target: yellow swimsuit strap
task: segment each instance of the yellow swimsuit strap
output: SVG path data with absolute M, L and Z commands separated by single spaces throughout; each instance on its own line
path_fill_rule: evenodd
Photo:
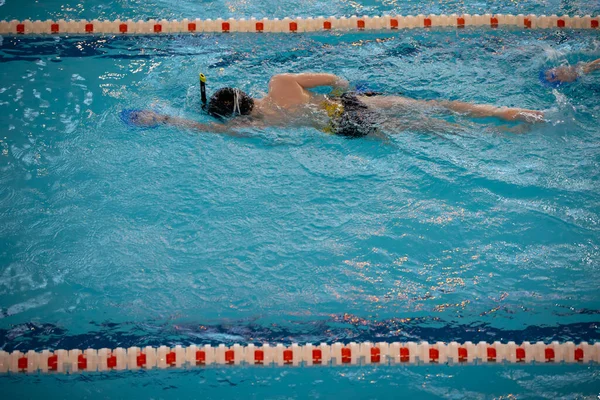
M 335 133 L 334 121 L 341 117 L 344 111 L 344 107 L 339 103 L 334 102 L 326 100 L 320 104 L 321 108 L 325 110 L 330 119 L 328 124 L 323 130 L 324 132 L 332 134 Z

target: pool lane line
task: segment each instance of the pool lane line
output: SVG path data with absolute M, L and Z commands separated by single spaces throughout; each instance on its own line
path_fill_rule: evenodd
M 473 365 L 492 364 L 496 365 L 515 364 L 576 364 L 587 365 L 600 363 L 600 341 L 593 344 L 583 342 L 576 344 L 572 342 L 532 343 L 525 341 L 519 345 L 511 341 L 505 344 L 497 341 L 492 343 L 482 342 L 477 343 L 413 342 L 348 343 L 291 345 L 287 346 L 280 344 L 274 346 L 249 344 L 245 346 L 235 344 L 229 347 L 222 345 L 215 347 L 208 345 L 183 347 L 178 345 L 174 347 L 161 346 L 157 348 L 151 346 L 109 349 L 46 350 L 39 352 L 31 351 L 23 352 L 16 350 L 10 353 L 0 350 L 0 373 L 60 373 L 99 372 L 149 369 L 187 369 L 211 366 L 271 366 L 275 367 L 300 366 L 403 365 L 432 365 L 441 364 L 454 365 L 469 364 Z
M 449 27 L 458 29 L 470 27 L 537 29 L 599 29 L 600 16 L 537 15 L 487 14 L 482 15 L 474 14 L 426 15 L 403 15 L 333 17 L 284 18 L 214 19 L 153 20 L 143 21 L 126 20 L 122 21 L 118 19 L 113 21 L 95 19 L 91 20 L 22 20 L 0 21 L 0 35 L 37 35 L 48 34 L 52 35 L 87 34 L 143 35 L 188 34 L 207 32 L 215 33 L 244 32 L 254 32 L 258 33 L 281 32 L 293 33 L 327 31 L 331 30 L 340 31 L 396 30 L 401 29 Z

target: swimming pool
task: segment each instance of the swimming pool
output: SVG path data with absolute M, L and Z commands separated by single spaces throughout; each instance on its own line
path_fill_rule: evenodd
M 69 38 L 3 37 L 1 49 L 0 117 L 4 128 L 0 144 L 0 241 L 0 342 L 3 349 L 86 348 L 171 344 L 203 344 L 437 340 L 555 340 L 592 341 L 598 338 L 598 221 L 598 136 L 600 79 L 597 74 L 554 92 L 538 82 L 538 69 L 563 62 L 589 61 L 600 56 L 598 32 L 464 29 L 289 35 L 218 34 L 179 37 Z M 255 397 L 388 397 L 402 395 L 417 397 L 522 397 L 595 396 L 599 390 L 598 367 L 573 366 L 442 367 L 374 367 L 293 369 L 253 368 L 50 376 L 2 375 L 0 379 L 7 393 L 60 398 L 70 392 L 89 397 L 195 397 L 219 398 L 250 393 Z M 422 134 L 399 129 L 387 139 L 346 140 L 306 128 L 252 130 L 250 138 L 233 138 L 166 128 L 139 130 L 124 127 L 117 115 L 124 108 L 154 108 L 166 113 L 208 121 L 199 111 L 198 72 L 207 73 L 211 89 L 231 84 L 260 97 L 271 74 L 313 70 L 338 73 L 354 83 L 365 82 L 373 89 L 425 99 L 443 98 L 547 110 L 551 122 L 520 136 L 503 131 L 496 120 L 455 119 L 466 128 L 458 134 Z M 587 2 L 513 3 L 483 7 L 477 2 L 422 3 L 364 2 L 309 3 L 300 10 L 291 1 L 261 6 L 240 2 L 183 3 L 167 2 L 118 2 L 108 7 L 99 2 L 34 4 L 30 9 L 8 1 L 0 7 L 4 19 L 97 18 L 298 16 L 436 12 L 498 12 L 599 14 L 598 5 Z

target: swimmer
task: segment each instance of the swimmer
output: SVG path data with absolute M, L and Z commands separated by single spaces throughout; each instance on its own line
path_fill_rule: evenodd
M 562 66 L 550 69 L 545 72 L 545 80 L 551 84 L 556 84 L 567 83 L 576 81 L 580 77 L 600 69 L 600 58 L 591 62 L 585 63 L 580 63 L 575 66 Z
M 237 88 L 221 88 L 213 94 L 207 104 L 206 110 L 209 114 L 219 118 L 220 122 L 200 123 L 182 118 L 163 115 L 150 111 L 131 111 L 128 117 L 130 122 L 138 126 L 152 127 L 162 124 L 194 129 L 206 132 L 224 133 L 236 135 L 236 130 L 248 126 L 260 127 L 269 126 L 312 126 L 331 134 L 354 138 L 377 134 L 380 128 L 388 126 L 396 129 L 399 125 L 406 129 L 433 131 L 447 130 L 458 126 L 445 121 L 422 115 L 426 110 L 452 112 L 473 117 L 494 117 L 508 121 L 522 121 L 532 123 L 543 122 L 543 112 L 519 108 L 498 107 L 457 101 L 431 100 L 427 101 L 400 96 L 389 96 L 372 92 L 358 93 L 349 91 L 349 82 L 333 74 L 321 73 L 302 73 L 273 75 L 269 83 L 267 95 L 259 99 L 252 98 Z M 330 87 L 342 95 L 337 96 L 317 94 L 308 90 L 316 87 Z M 398 114 L 405 117 L 397 118 Z

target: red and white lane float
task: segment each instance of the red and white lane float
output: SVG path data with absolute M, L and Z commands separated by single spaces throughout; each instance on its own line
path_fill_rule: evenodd
M 223 345 L 213 347 L 209 345 L 184 347 L 180 346 L 140 347 L 101 349 L 46 350 L 39 352 L 31 351 L 23 352 L 16 350 L 10 353 L 0 350 L 0 373 L 60 373 L 101 372 L 146 369 L 164 369 L 195 368 L 211 366 L 308 366 L 394 365 L 467 364 L 579 364 L 584 365 L 600 363 L 600 342 L 593 344 L 582 342 L 578 344 L 571 342 L 534 343 L 524 342 L 520 344 L 495 342 L 491 344 L 485 342 L 473 343 L 417 342 L 372 343 L 359 343 L 310 344 L 285 346 L 281 344 L 275 346 L 250 344 L 246 346 L 235 344 L 230 347 Z
M 272 32 L 285 32 L 294 33 L 336 30 L 340 31 L 357 30 L 389 30 L 423 28 L 448 27 L 459 29 L 472 26 L 476 27 L 534 29 L 599 29 L 600 16 L 580 16 L 488 14 L 481 15 L 475 14 L 426 15 L 420 14 L 403 16 L 399 15 L 335 17 L 282 18 L 218 19 L 213 20 L 209 19 L 157 20 L 152 19 L 147 21 L 121 20 L 108 21 L 104 20 L 48 20 L 0 21 L 0 35 L 39 35 L 43 34 L 60 35 L 86 34 L 91 35 L 105 34 L 118 35 L 144 35 L 189 34 L 208 32 L 255 32 L 259 33 Z

